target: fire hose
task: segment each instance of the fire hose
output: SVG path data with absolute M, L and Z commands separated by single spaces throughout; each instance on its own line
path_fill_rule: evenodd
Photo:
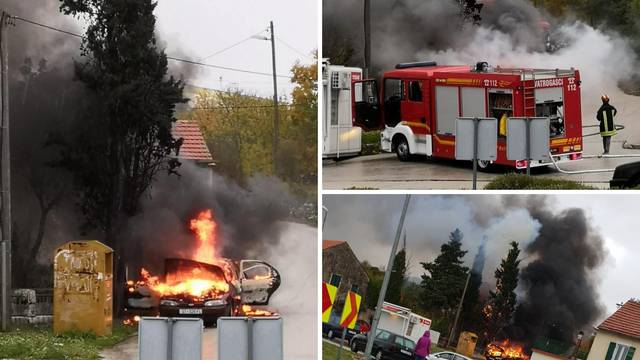
M 548 154 L 550 158 L 552 163 L 557 171 L 564 174 L 573 175 L 591 173 L 613 172 L 616 169 L 600 169 L 580 170 L 572 171 L 564 170 L 559 167 L 550 151 Z M 599 155 L 583 155 L 581 159 L 598 158 L 627 158 L 640 157 L 640 154 L 601 154 Z M 625 127 L 622 125 L 615 125 L 615 131 L 623 130 Z M 583 135 L 583 137 L 594 136 L 601 134 L 598 132 Z M 582 127 L 585 128 L 599 127 L 599 125 L 587 125 Z

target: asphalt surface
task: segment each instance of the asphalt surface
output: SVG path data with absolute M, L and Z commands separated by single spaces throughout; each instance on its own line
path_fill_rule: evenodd
M 317 360 L 317 337 L 319 333 L 317 324 L 317 229 L 307 225 L 292 223 L 282 223 L 282 232 L 279 241 L 274 244 L 269 252 L 263 256 L 255 256 L 270 263 L 280 272 L 282 279 L 282 285 L 272 296 L 269 306 L 277 309 L 283 319 L 283 350 L 285 359 Z M 138 360 L 138 336 L 134 336 L 99 354 L 106 360 Z M 202 359 L 216 360 L 218 353 L 218 328 L 204 328 Z
M 415 160 L 404 162 L 399 161 L 395 154 L 385 153 L 376 155 L 356 157 L 342 161 L 324 160 L 322 176 L 323 188 L 338 190 L 351 188 L 360 189 L 385 189 L 389 190 L 398 189 L 472 189 L 472 162 L 435 159 L 420 156 Z M 639 156 L 634 158 L 603 158 L 585 159 L 569 163 L 558 164 L 562 170 L 573 171 L 592 169 L 612 169 L 619 165 L 634 161 L 640 161 L 640 150 L 630 150 L 621 148 L 625 138 L 620 135 L 613 138 L 610 154 L 634 154 Z M 532 175 L 576 181 L 599 188 L 608 189 L 613 172 L 604 172 L 573 175 L 560 173 L 551 166 L 532 169 Z M 597 155 L 602 153 L 602 145 L 600 136 L 585 137 L 583 155 Z M 514 171 L 501 167 L 489 172 L 478 172 L 478 189 L 482 189 L 486 184 L 502 174 Z

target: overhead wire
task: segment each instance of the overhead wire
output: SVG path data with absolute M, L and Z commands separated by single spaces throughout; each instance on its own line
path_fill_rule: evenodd
M 241 69 L 237 68 L 214 65 L 191 60 L 184 59 L 167 55 L 167 59 L 180 62 L 206 67 L 251 74 L 265 76 L 274 76 L 270 73 Z M 42 27 L 47 29 L 83 39 L 84 37 L 83 35 L 75 33 L 48 25 L 32 20 L 17 16 L 11 16 L 11 18 Z M 291 79 L 291 76 L 281 75 L 276 74 L 276 77 L 283 78 Z
M 198 60 L 199 61 L 203 61 L 207 59 L 212 57 L 229 50 L 249 40 L 256 38 L 256 36 L 265 31 L 266 30 L 261 30 L 261 31 L 254 34 L 229 46 L 217 51 Z

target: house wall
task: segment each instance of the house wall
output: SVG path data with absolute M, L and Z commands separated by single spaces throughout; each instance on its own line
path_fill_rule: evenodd
M 347 292 L 351 289 L 353 284 L 357 284 L 363 303 L 368 283 L 368 277 L 357 258 L 350 248 L 347 243 L 343 243 L 323 250 L 322 266 L 323 268 L 323 281 L 330 282 L 331 274 L 335 273 L 341 275 L 342 279 L 334 303 L 333 312 L 341 313 Z
M 628 337 L 611 333 L 606 331 L 599 330 L 595 338 L 587 359 L 588 360 L 604 360 L 609 346 L 610 342 L 631 346 L 637 348 L 632 359 L 633 360 L 640 360 L 640 340 L 633 339 Z

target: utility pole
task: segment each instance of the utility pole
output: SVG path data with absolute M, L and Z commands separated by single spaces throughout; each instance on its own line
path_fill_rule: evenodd
M 0 166 L 1 176 L 1 238 L 0 244 L 1 280 L 2 284 L 1 295 L 1 331 L 7 331 L 11 321 L 11 221 L 10 175 L 9 111 L 8 76 L 8 40 L 7 27 L 11 18 L 6 12 L 2 11 L 2 15 L 0 21 L 0 40 L 1 78 L 0 95 L 1 99 L 0 103 L 2 108 L 1 115 L 1 162 Z
M 365 79 L 369 78 L 369 73 L 371 65 L 370 30 L 371 32 L 370 25 L 370 0 L 364 0 L 364 61 L 364 77 Z
M 449 335 L 449 337 L 447 341 L 447 348 L 450 346 L 452 339 L 455 335 L 455 333 L 459 318 L 464 300 L 472 271 L 472 269 L 469 269 L 462 295 L 462 296 L 459 303 L 454 322 L 452 329 Z
M 277 176 L 277 160 L 279 136 L 279 110 L 277 88 L 276 63 L 275 43 L 275 39 L 273 21 L 270 21 L 270 31 L 271 37 L 272 57 L 273 80 L 274 94 L 274 114 L 273 137 L 273 172 L 274 176 Z
M 411 195 L 407 194 L 405 197 L 403 208 L 390 254 L 379 296 L 377 302 L 371 328 L 367 337 L 367 342 L 364 355 L 366 359 L 370 359 L 373 346 L 374 338 L 376 334 L 378 325 L 385 296 L 393 266 L 395 256 L 402 231 L 404 226 L 404 222 Z

